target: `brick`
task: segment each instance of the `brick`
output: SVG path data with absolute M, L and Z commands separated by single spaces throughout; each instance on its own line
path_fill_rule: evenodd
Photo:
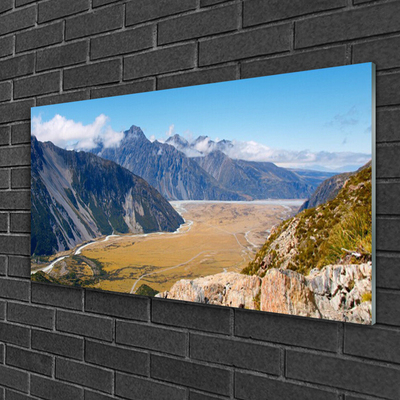
M 236 340 L 219 338 L 196 334 L 190 334 L 190 357 L 193 359 L 226 365 L 276 375 L 280 375 L 280 348 L 249 343 Z
M 8 231 L 9 219 L 9 214 L 7 213 L 0 213 L 0 232 L 5 233 L 9 232 Z
M 12 210 L 25 209 L 27 210 L 31 207 L 29 206 L 30 200 L 30 192 L 28 191 L 18 190 L 20 191 L 0 191 L 0 209 L 7 209 Z M 21 155 L 22 151 L 11 151 L 7 153 L 0 150 L 0 156 L 5 155 L 5 156 L 14 155 Z M 21 159 L 18 161 L 21 162 Z
M 28 164 L 28 159 L 30 163 L 30 148 L 27 146 L 18 146 L 16 147 L 4 147 L 0 148 L 0 166 L 3 167 L 17 166 L 24 163 L 22 160 L 26 160 L 25 164 Z M 26 191 L 16 191 L 12 192 L 1 192 L 1 204 L 0 208 L 6 209 L 4 208 L 16 209 L 21 207 L 20 202 L 24 202 L 27 198 L 29 201 L 29 197 L 30 196 L 26 197 Z M 12 203 L 19 203 L 13 205 Z
M 236 4 L 228 6 L 194 13 L 176 18 L 163 21 L 158 24 L 158 44 L 164 44 L 195 38 L 221 33 L 235 30 L 237 28 L 238 12 L 238 8 Z
M 222 3 L 228 1 L 226 0 L 200 0 L 200 6 L 203 7 L 209 6 Z
M 320 0 L 309 2 L 294 2 L 290 0 L 270 0 L 266 2 L 262 0 L 252 0 L 244 2 L 243 17 L 243 26 L 247 27 L 263 23 L 273 22 L 317 12 L 330 10 L 345 7 L 348 3 L 344 0 L 333 1 L 331 0 Z
M 3 57 L 10 55 L 13 53 L 14 40 L 13 36 L 7 36 L 9 37 L 0 38 L 0 58 Z
M 34 2 L 37 0 L 15 0 L 15 3 L 16 7 L 23 6 Z
M 83 400 L 83 389 L 51 379 L 46 378 L 35 375 L 31 375 L 31 389 L 30 393 L 43 399 L 52 400 L 56 399 L 59 400 Z
M 56 378 L 74 383 L 108 393 L 112 393 L 113 381 L 113 372 L 96 367 L 74 361 L 61 359 L 56 359 Z
M 396 144 L 391 146 L 377 146 L 376 151 L 377 178 L 396 178 L 400 176 L 400 166 L 397 161 L 400 156 L 400 146 Z
M 9 103 L 0 106 L 0 123 L 15 122 L 17 121 L 30 119 L 30 109 L 34 104 L 34 100 L 32 99 L 27 100 Z M 0 157 L 0 165 L 1 163 L 2 157 Z M 1 71 L 1 64 L 0 69 Z
M 40 374 L 44 375 L 51 376 L 52 372 L 53 365 L 53 361 L 52 357 L 36 352 L 11 346 L 7 346 L 6 364 L 25 370 L 31 371 Z
M 116 375 L 116 384 L 115 393 L 119 396 L 133 400 L 158 400 L 163 399 L 186 400 L 186 389 L 154 381 L 147 379 L 135 377 L 117 372 Z
M 55 309 L 50 309 L 24 304 L 15 303 L 9 302 L 8 305 L 7 317 L 8 321 L 15 322 L 26 325 L 36 326 L 49 329 L 53 329 L 55 318 Z
M 102 291 L 90 290 L 86 290 L 85 311 L 90 312 L 124 318 L 147 321 L 149 317 L 149 298 L 140 296 L 136 296 L 124 294 L 119 294 Z
M 10 141 L 10 126 L 0 126 L 0 146 L 9 145 Z
M 25 123 L 13 125 L 11 128 L 11 144 L 26 144 L 31 143 L 31 126 L 30 121 L 29 123 Z M 13 175 L 17 175 L 19 170 L 20 172 L 21 170 L 22 169 L 18 169 Z M 29 171 L 29 168 L 24 169 Z M 30 181 L 28 187 L 30 188 Z
M 11 93 L 12 89 L 11 82 L 3 82 L 1 83 L 0 84 L 0 102 L 5 101 L 7 101 L 11 99 Z
M 89 99 L 89 91 L 87 89 L 83 90 L 69 92 L 64 92 L 63 94 L 51 95 L 41 97 L 37 98 L 37 106 L 39 106 L 55 104 L 71 102 L 85 100 Z
M 0 278 L 0 297 L 4 298 L 16 300 L 27 301 L 29 300 L 29 296 L 30 282 L 25 280 L 8 279 L 4 278 Z M 0 243 L 4 241 L 3 237 L 0 237 Z M 10 237 L 14 239 L 16 237 Z
M 376 246 L 377 250 L 385 251 L 398 251 L 400 244 L 400 220 L 397 218 L 391 218 L 379 217 L 376 221 Z
M 89 9 L 89 0 L 49 0 L 38 4 L 38 22 L 41 23 L 75 14 Z
M 59 22 L 54 24 L 24 32 L 16 35 L 16 53 L 28 50 L 47 46 L 59 43 L 63 40 L 63 23 Z
M 94 392 L 89 390 L 85 390 L 85 400 L 115 400 L 115 398 L 102 394 L 98 392 Z
M 82 310 L 82 296 L 83 290 L 80 288 L 68 287 L 64 287 L 60 285 L 49 284 L 36 282 L 32 282 L 31 288 L 32 292 L 32 302 L 35 303 L 42 304 L 64 308 L 78 310 Z
M 33 400 L 34 398 L 28 395 L 23 394 L 19 392 L 13 391 L 15 390 L 6 389 L 5 393 L 6 397 L 7 400 Z M 3 400 L 3 399 L 0 395 L 0 399 L 1 399 Z
M 17 31 L 26 28 L 30 27 L 35 25 L 36 13 L 36 9 L 35 5 L 30 7 L 16 11 L 0 16 L 0 35 L 2 35 Z
M 393 38 L 388 38 L 365 42 L 353 45 L 353 63 L 374 62 L 376 65 L 377 70 L 382 70 L 392 68 L 400 67 L 400 55 L 397 50 L 400 46 L 400 37 L 395 37 Z
M 87 58 L 88 50 L 88 41 L 85 40 L 64 45 L 42 50 L 37 53 L 37 60 L 36 65 L 37 71 L 42 71 L 50 69 L 74 65 L 81 63 L 85 63 Z
M 199 47 L 199 66 L 215 64 L 223 62 L 276 53 L 287 51 L 290 49 L 291 24 L 283 24 L 275 26 L 259 29 L 222 37 L 210 39 L 200 42 Z
M 3 0 L 0 4 L 0 13 L 2 13 L 6 11 L 11 10 L 13 7 L 13 0 Z
M 287 377 L 308 382 L 332 386 L 361 393 L 383 397 L 394 400 L 398 399 L 400 376 L 400 371 L 396 369 L 373 364 L 366 362 L 347 360 L 329 356 L 306 353 L 291 350 L 287 350 Z
M 307 319 L 299 317 L 280 315 L 269 313 L 235 309 L 235 335 L 242 337 L 256 339 L 266 341 L 316 349 L 335 352 L 338 346 L 338 325 L 333 322 Z
M 9 260 L 8 273 L 9 276 L 20 277 L 30 277 L 31 268 L 30 263 L 30 258 L 28 257 L 13 256 L 9 256 Z
M 295 23 L 295 48 L 301 48 L 330 43 L 360 38 L 364 38 L 376 35 L 398 31 L 400 28 L 400 20 L 392 17 L 400 12 L 400 5 L 397 1 L 359 9 L 355 9 L 329 15 L 302 20 Z M 382 21 L 387 21 L 383 25 Z
M 400 133 L 397 128 L 400 124 L 400 109 L 390 110 L 384 110 L 378 109 L 376 113 L 376 124 L 377 142 L 387 142 L 400 141 Z
M 72 336 L 66 335 L 53 332 L 48 332 L 36 330 L 32 330 L 32 349 L 39 350 L 45 352 L 79 360 L 83 360 L 84 354 L 84 339 Z
M 230 395 L 230 386 L 232 382 L 230 371 L 222 368 L 208 366 L 192 362 L 179 360 L 161 356 L 151 355 L 151 377 L 157 379 L 202 390 L 223 395 Z
M 96 338 L 108 341 L 112 341 L 113 337 L 113 326 L 114 324 L 112 319 L 64 311 L 58 311 L 56 321 L 56 329 L 60 331 Z
M 25 75 L 32 74 L 34 70 L 34 54 L 27 54 L 8 59 L 0 62 L 0 80 L 3 80 L 16 77 Z M 7 120 L 3 122 L 8 122 Z
M 69 40 L 109 31 L 123 27 L 123 5 L 117 5 L 115 6 L 85 14 L 66 20 L 66 40 Z
M 31 215 L 27 213 L 10 213 L 10 231 L 14 233 L 30 233 L 31 223 Z
M 223 307 L 187 303 L 180 301 L 174 301 L 162 299 L 158 299 L 152 298 L 152 322 L 179 327 L 211 332 L 230 334 L 230 327 L 231 309 Z
M 187 334 L 183 332 L 157 327 L 153 325 L 142 324 L 129 322 L 117 321 L 116 326 L 116 343 L 147 349 L 183 356 L 186 356 L 186 350 Z
M 38 95 L 57 92 L 60 90 L 60 73 L 56 71 L 33 76 L 27 78 L 23 78 L 14 81 L 14 98 L 16 99 Z
M 400 205 L 397 201 L 400 195 L 400 183 L 394 182 L 387 182 L 383 183 L 376 183 L 376 207 L 377 214 L 394 215 L 400 215 Z
M 5 319 L 6 311 L 6 302 L 0 300 L 0 320 L 4 320 Z
M 94 364 L 116 370 L 128 372 L 132 374 L 147 376 L 149 373 L 149 355 L 146 353 L 118 347 L 114 345 L 108 345 L 88 340 L 86 340 L 85 347 L 85 361 Z
M 400 95 L 397 89 L 400 78 L 400 73 L 392 73 L 394 74 L 382 75 L 378 75 L 376 78 L 376 102 L 377 106 L 386 106 L 391 105 L 400 104 Z
M 8 257 L 4 255 L 0 255 L 0 275 L 6 275 L 7 271 L 7 261 Z
M 2 342 L 9 343 L 17 345 L 24 347 L 29 347 L 30 337 L 30 332 L 28 328 L 7 323 L 8 322 L 0 322 L 0 341 Z
M 400 326 L 400 311 L 397 305 L 400 300 L 400 294 L 397 292 L 389 292 L 385 290 L 378 289 L 376 294 L 377 298 L 377 304 L 376 308 L 377 322 L 379 323 L 396 326 Z
M 175 14 L 185 11 L 196 9 L 197 4 L 197 0 L 133 0 L 126 4 L 126 24 L 127 26 Z
M 121 84 L 91 89 L 91 98 L 101 98 L 106 97 L 123 95 L 137 93 L 142 92 L 146 92 L 154 90 L 155 86 L 155 78 L 149 78 L 144 80 L 136 81 L 126 84 Z
M 377 287 L 381 288 L 392 289 L 400 289 L 400 273 L 399 275 L 400 267 L 400 259 L 397 257 L 391 257 L 384 255 L 378 255 L 377 258 L 376 279 L 376 283 Z
M 120 80 L 121 64 L 121 60 L 112 60 L 88 65 L 71 68 L 64 71 L 64 90 L 90 86 L 108 83 L 117 82 Z
M 183 45 L 165 48 L 127 57 L 124 60 L 124 80 L 132 79 L 180 70 L 192 68 L 195 64 L 195 59 L 196 45 L 192 43 Z
M 29 377 L 27 372 L 22 371 L 6 366 L 0 364 L 0 385 L 3 386 L 13 388 L 23 392 L 28 392 L 29 384 Z
M 109 4 L 117 1 L 119 0 L 92 0 L 92 7 L 94 8 Z
M 194 71 L 159 77 L 157 81 L 157 90 L 172 88 L 212 83 L 230 81 L 236 79 L 236 68 L 235 64 L 230 66 L 213 68 Z
M 0 235 L 0 253 L 6 254 L 17 255 L 25 255 L 30 256 L 30 236 L 10 236 Z M 22 293 L 18 293 L 17 295 L 22 297 Z M 0 288 L 2 285 L 0 282 Z M 1 195 L 0 200 L 1 202 Z
M 344 349 L 344 353 L 360 357 L 385 361 L 386 362 L 400 363 L 400 348 L 398 345 L 400 342 L 400 332 L 382 328 L 358 326 L 355 324 L 345 324 Z
M 345 46 L 336 46 L 326 49 L 316 50 L 299 53 L 262 60 L 243 62 L 241 66 L 241 78 L 247 78 L 270 75 L 288 73 L 300 71 L 346 65 L 346 50 Z
M 11 133 L 11 143 L 14 144 L 30 144 L 31 138 L 31 126 L 30 122 L 28 123 L 23 123 L 17 124 L 12 126 Z M 21 170 L 17 170 L 15 171 L 19 171 Z M 29 187 L 30 189 L 30 185 L 29 183 Z
M 28 189 L 30 188 L 30 184 L 31 172 L 30 168 L 19 168 L 15 169 L 11 169 L 11 187 L 14 189 Z
M 106 35 L 95 38 L 91 40 L 91 59 L 97 59 L 134 52 L 152 47 L 153 41 L 153 35 L 154 27 L 150 25 L 146 25 L 146 26 Z
M 326 391 L 305 386 L 296 385 L 290 382 L 272 379 L 265 377 L 236 372 L 235 375 L 235 398 L 243 400 L 260 400 L 260 392 L 265 399 L 271 400 L 292 399 L 297 399 L 318 400 L 322 399 L 327 400 L 337 400 L 337 394 Z

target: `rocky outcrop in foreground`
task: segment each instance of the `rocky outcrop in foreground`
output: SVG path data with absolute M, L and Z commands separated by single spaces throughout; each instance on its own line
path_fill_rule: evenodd
M 256 309 L 256 299 L 259 294 L 262 280 L 256 276 L 248 276 L 232 272 L 225 272 L 219 274 L 198 278 L 194 280 L 187 280 L 183 279 L 175 283 L 169 291 L 163 292 L 156 295 L 156 297 L 160 297 L 194 302 L 228 306 L 252 309 Z
M 181 280 L 174 284 L 170 291 L 159 293 L 157 297 L 167 298 L 244 308 L 295 315 L 367 324 L 371 324 L 371 281 L 372 273 L 371 262 L 361 264 L 329 265 L 320 270 L 314 269 L 307 277 L 292 270 L 271 268 L 263 278 L 255 275 L 251 276 L 230 272 L 189 280 Z

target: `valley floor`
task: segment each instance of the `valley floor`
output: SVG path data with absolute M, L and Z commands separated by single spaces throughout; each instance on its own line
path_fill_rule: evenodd
M 139 235 L 127 235 L 103 237 L 89 244 L 79 246 L 71 251 L 56 255 L 50 259 L 58 262 L 43 267 L 32 265 L 33 270 L 42 270 L 58 280 L 72 271 L 83 281 L 87 280 L 85 285 L 112 291 L 135 293 L 141 285 L 145 284 L 158 291 L 168 290 L 179 279 L 192 279 L 222 272 L 234 271 L 239 272 L 253 259 L 256 252 L 264 243 L 272 226 L 287 218 L 295 212 L 303 202 L 302 200 L 267 200 L 254 202 L 181 201 L 171 203 L 186 221 L 175 233 L 155 233 Z M 96 275 L 100 275 L 96 283 L 91 283 Z

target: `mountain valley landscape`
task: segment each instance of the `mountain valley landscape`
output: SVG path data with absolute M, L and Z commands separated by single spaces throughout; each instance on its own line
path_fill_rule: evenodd
M 264 77 L 91 100 L 32 108 L 31 155 L 31 278 L 35 281 L 224 306 L 363 324 L 373 324 L 374 278 L 374 149 L 371 104 L 371 64 L 352 65 L 350 76 L 335 68 L 299 75 Z
M 331 174 L 324 172 L 287 170 L 270 163 L 233 160 L 219 150 L 212 150 L 206 156 L 190 158 L 170 144 L 150 143 L 139 128 L 134 126 L 125 133 L 121 154 L 114 149 L 92 153 L 63 150 L 49 142 L 42 143 L 32 136 L 32 278 L 36 280 L 184 300 L 371 324 L 371 163 L 353 173 Z M 151 160 L 153 178 L 166 176 L 162 166 L 178 165 L 177 175 L 181 192 L 168 190 L 169 196 L 194 195 L 202 192 L 186 188 L 179 169 L 193 167 L 188 175 L 208 185 L 207 199 L 175 199 L 168 201 L 142 178 L 114 162 L 100 157 L 103 153 L 135 170 L 144 159 Z M 135 145 L 138 140 L 141 151 L 150 152 L 154 157 L 142 157 L 135 168 L 133 164 Z M 158 187 L 166 188 L 166 184 L 158 182 Z M 146 176 L 146 167 L 139 171 Z M 167 160 L 155 162 L 155 157 Z M 323 180 L 316 189 L 315 183 Z M 169 176 L 169 182 L 177 182 Z

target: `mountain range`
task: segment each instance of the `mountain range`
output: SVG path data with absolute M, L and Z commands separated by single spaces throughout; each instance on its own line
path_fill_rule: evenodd
M 31 207 L 32 217 L 31 254 L 40 255 L 48 255 L 71 248 L 80 243 L 100 236 L 115 233 L 135 233 L 161 231 L 175 231 L 184 220 L 159 193 L 143 179 L 111 161 L 105 160 L 90 153 L 63 150 L 50 142 L 42 143 L 32 136 L 31 143 L 32 170 L 31 175 Z
M 332 175 L 328 173 L 321 173 L 310 171 L 306 174 L 279 167 L 269 162 L 255 162 L 233 159 L 223 152 L 233 143 L 226 140 L 214 142 L 205 136 L 201 136 L 191 143 L 178 135 L 171 136 L 165 143 L 148 140 L 140 128 L 133 125 L 129 130 L 125 131 L 123 139 L 118 147 L 109 148 L 97 147 L 91 151 L 103 158 L 111 160 L 126 168 L 135 174 L 140 176 L 153 186 L 168 200 L 250 200 L 272 198 L 308 198 L 323 180 Z M 203 152 L 199 151 L 199 143 L 204 147 Z

